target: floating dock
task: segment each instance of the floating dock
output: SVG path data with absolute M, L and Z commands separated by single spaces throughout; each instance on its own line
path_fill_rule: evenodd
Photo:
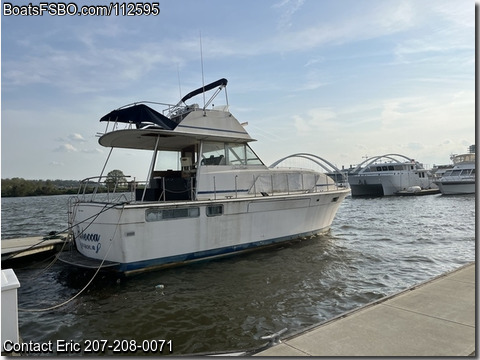
M 38 255 L 50 252 L 58 252 L 64 244 L 67 234 L 57 234 L 54 236 L 46 236 L 44 237 L 40 236 L 23 238 L 9 239 L 1 239 L 1 258 L 2 262 L 8 260 L 16 260 L 27 257 L 27 256 Z
M 282 340 L 282 342 L 254 355 L 256 356 L 370 356 L 475 356 L 476 339 L 475 334 L 476 316 L 475 309 L 475 263 L 472 263 L 396 294 L 371 303 L 295 335 Z

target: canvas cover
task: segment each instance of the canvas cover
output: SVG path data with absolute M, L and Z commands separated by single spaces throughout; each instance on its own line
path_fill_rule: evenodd
M 115 110 L 104 116 L 99 121 L 109 121 L 135 124 L 138 129 L 144 126 L 153 124 L 167 130 L 172 130 L 178 125 L 176 123 L 165 116 L 144 104 L 137 104 L 132 106 Z

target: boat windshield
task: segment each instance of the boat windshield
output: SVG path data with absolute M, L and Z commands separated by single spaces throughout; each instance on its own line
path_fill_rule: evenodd
M 204 142 L 203 146 L 202 159 L 201 164 L 204 165 L 263 165 L 263 163 L 248 145 L 243 143 L 232 143 L 210 142 Z

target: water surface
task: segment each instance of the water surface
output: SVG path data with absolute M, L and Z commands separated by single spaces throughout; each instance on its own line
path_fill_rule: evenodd
M 24 341 L 48 342 L 59 339 L 81 341 L 88 339 L 134 339 L 138 341 L 158 339 L 172 340 L 174 355 L 256 348 L 264 344 L 260 337 L 286 328 L 290 334 L 387 295 L 392 294 L 475 260 L 475 196 L 453 196 L 434 195 L 421 197 L 392 197 L 368 199 L 347 198 L 340 208 L 329 233 L 288 243 L 273 249 L 144 274 L 119 281 L 115 278 L 100 276 L 78 297 L 59 309 L 43 312 L 19 312 L 20 333 Z M 18 292 L 20 309 L 42 309 L 61 303 L 76 294 L 90 280 L 91 272 L 78 271 L 58 262 L 47 268 L 48 261 L 20 269 L 15 269 L 21 285 Z M 2 239 L 37 235 L 66 229 L 67 223 L 66 205 L 69 196 L 52 196 L 35 198 L 2 198 Z

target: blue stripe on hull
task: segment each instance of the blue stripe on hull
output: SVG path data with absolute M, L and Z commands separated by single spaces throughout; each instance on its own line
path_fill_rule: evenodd
M 314 231 L 293 235 L 267 240 L 237 245 L 214 249 L 179 255 L 161 258 L 151 259 L 142 261 L 120 264 L 116 271 L 125 273 L 127 275 L 171 266 L 175 266 L 195 261 L 206 260 L 210 258 L 226 256 L 235 254 L 242 252 L 254 250 L 286 241 L 293 240 L 302 237 L 315 235 L 326 231 L 329 229 L 327 228 Z

